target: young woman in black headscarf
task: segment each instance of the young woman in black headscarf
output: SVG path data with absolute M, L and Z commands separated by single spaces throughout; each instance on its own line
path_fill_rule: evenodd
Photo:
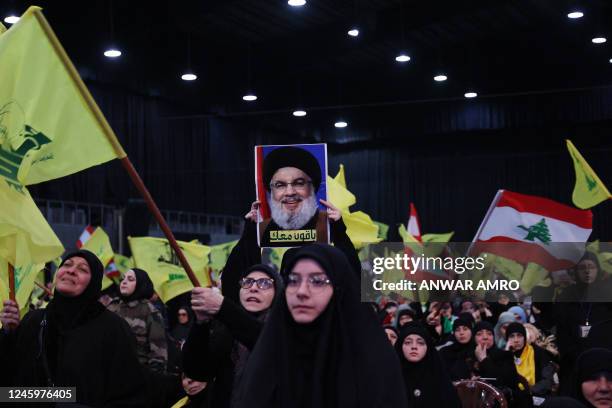
M 52 386 L 76 387 L 76 399 L 78 403 L 93 407 L 118 407 L 147 406 L 148 402 L 143 374 L 137 358 L 134 339 L 127 324 L 120 317 L 108 311 L 98 302 L 103 274 L 103 266 L 96 256 L 89 251 L 79 250 L 65 256 L 56 274 L 54 297 L 46 309 L 30 311 L 20 322 L 18 306 L 15 302 L 6 301 L 0 316 L 3 326 L 0 336 L 0 384 L 7 386 L 29 386 L 33 387 Z
M 143 270 L 134 268 L 127 271 L 119 287 L 120 296 L 112 300 L 106 308 L 124 318 L 132 330 L 137 342 L 137 350 L 139 361 L 153 371 L 162 374 L 167 371 L 168 350 L 164 325 L 161 314 L 150 301 L 154 293 L 154 287 L 149 275 Z
M 517 372 L 527 380 L 532 394 L 539 397 L 546 397 L 551 394 L 554 383 L 553 379 L 555 371 L 550 354 L 545 350 L 539 347 L 534 344 L 530 345 L 527 341 L 527 333 L 524 325 L 518 322 L 512 322 L 506 329 L 506 338 L 509 349 L 513 354 Z
M 192 293 L 192 307 L 196 315 L 196 323 L 192 328 L 183 349 L 183 364 L 185 375 L 191 378 L 208 378 L 213 408 L 235 406 L 236 390 L 240 383 L 250 353 L 258 338 L 270 308 L 282 294 L 283 288 L 280 276 L 272 269 L 266 265 L 258 264 L 247 269 L 239 282 L 239 305 L 227 297 L 222 296 L 218 291 L 208 288 L 195 288 Z
M 307 408 L 406 407 L 406 400 L 399 362 L 369 305 L 360 303 L 358 280 L 348 272 L 350 266 L 342 251 L 328 245 L 315 244 L 299 248 L 286 264 L 286 289 L 273 308 L 248 362 L 239 393 L 238 408 Z
M 440 355 L 448 370 L 450 377 L 453 381 L 459 380 L 464 378 L 466 365 L 465 361 L 473 356 L 475 346 L 474 337 L 472 331 L 472 321 L 460 316 L 453 323 L 453 335 L 451 343 L 438 348 Z
M 400 359 L 405 387 L 408 406 L 412 408 L 440 407 L 457 408 L 462 407 L 459 398 L 431 337 L 428 331 L 419 323 L 411 322 L 404 325 L 400 330 L 400 334 L 395 345 L 396 352 Z
M 586 407 L 593 408 L 608 408 L 612 407 L 612 350 L 601 348 L 594 348 L 584 352 L 578 357 L 574 372 L 574 380 L 573 397 L 583 403 Z

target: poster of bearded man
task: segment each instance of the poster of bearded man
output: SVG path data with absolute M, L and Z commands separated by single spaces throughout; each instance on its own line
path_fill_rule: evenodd
M 260 203 L 257 230 L 259 247 L 295 247 L 315 242 L 330 243 L 330 238 L 326 203 L 327 197 L 326 179 L 327 171 L 327 144 L 299 144 L 297 145 L 268 145 L 255 147 L 255 177 L 257 198 Z

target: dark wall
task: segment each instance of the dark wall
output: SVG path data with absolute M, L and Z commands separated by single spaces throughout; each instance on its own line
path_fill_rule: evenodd
M 379 108 L 356 108 L 349 112 L 349 129 L 338 131 L 331 126 L 334 114 L 315 112 L 302 122 L 290 122 L 287 115 L 249 115 L 229 117 L 184 117 L 185 110 L 156 98 L 126 93 L 97 84 L 89 84 L 91 90 L 152 194 L 161 208 L 238 215 L 245 213 L 254 197 L 253 148 L 254 144 L 328 142 L 330 174 L 334 176 L 340 163 L 345 164 L 347 182 L 359 201 L 353 210 L 362 209 L 375 219 L 392 225 L 406 221 L 409 201 L 416 202 L 424 232 L 456 231 L 456 240 L 471 240 L 497 189 L 504 188 L 528 194 L 535 194 L 570 203 L 574 180 L 572 163 L 565 149 L 564 138 L 571 138 L 603 180 L 612 186 L 612 92 L 608 88 L 548 95 L 404 104 Z M 32 187 L 34 197 L 123 205 L 137 194 L 117 160 L 63 179 Z M 609 202 L 595 208 L 595 238 L 612 240 L 612 219 Z

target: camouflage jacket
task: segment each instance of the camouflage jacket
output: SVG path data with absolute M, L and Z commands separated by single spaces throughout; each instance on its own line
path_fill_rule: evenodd
M 166 337 L 163 321 L 161 314 L 148 300 L 137 300 L 126 303 L 119 298 L 114 298 L 107 307 L 107 309 L 119 315 L 127 322 L 136 338 L 137 344 L 137 352 L 140 363 L 159 373 L 165 373 L 167 364 L 168 356 Z

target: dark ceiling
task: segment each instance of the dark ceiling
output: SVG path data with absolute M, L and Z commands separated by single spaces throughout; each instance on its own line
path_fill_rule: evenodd
M 612 1 L 600 0 L 581 1 L 580 9 L 586 14 L 582 19 L 570 20 L 566 16 L 576 2 L 561 0 L 308 0 L 304 7 L 292 8 L 283 0 L 200 0 L 147 2 L 139 0 L 72 2 L 55 0 L 38 2 L 71 57 L 85 79 L 167 99 L 182 107 L 185 113 L 236 115 L 257 112 L 291 111 L 298 103 L 308 108 L 335 111 L 337 105 L 383 105 L 403 101 L 462 98 L 468 88 L 475 89 L 481 96 L 611 85 L 612 49 L 610 42 L 600 45 L 591 44 L 591 38 L 597 35 L 612 36 Z M 111 8 L 114 24 L 114 38 L 124 55 L 116 60 L 110 60 L 101 55 L 110 38 Z M 23 1 L 5 1 L 0 2 L 0 13 L 23 12 L 29 5 Z M 183 82 L 179 76 L 187 70 L 189 42 L 191 46 L 191 66 L 200 78 L 194 82 Z M 240 99 L 249 86 L 256 91 L 259 101 L 249 104 Z M 399 49 L 405 49 L 413 60 L 401 65 L 393 60 Z M 450 80 L 437 84 L 432 78 L 438 72 L 445 72 Z M 362 33 L 356 39 L 345 33 L 355 23 Z M 283 113 L 283 120 L 297 120 Z

